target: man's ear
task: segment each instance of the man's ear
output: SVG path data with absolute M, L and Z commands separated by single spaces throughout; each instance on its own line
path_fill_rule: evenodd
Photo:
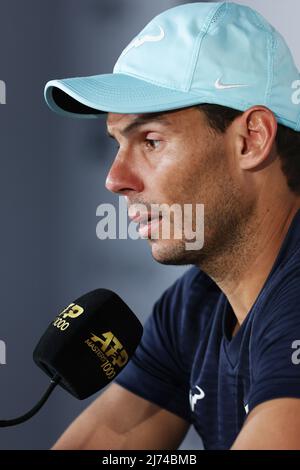
M 274 156 L 275 140 L 277 132 L 277 121 L 272 111 L 263 106 L 255 106 L 248 109 L 234 121 L 231 129 L 234 146 L 234 150 L 235 154 L 238 159 L 240 168 L 245 170 L 250 169 L 257 169 L 268 164 Z

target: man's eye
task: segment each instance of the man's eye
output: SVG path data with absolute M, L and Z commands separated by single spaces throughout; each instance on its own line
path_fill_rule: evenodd
M 160 140 L 150 139 L 145 139 L 144 142 L 146 146 L 152 150 L 154 150 L 158 148 L 161 141 Z M 120 144 L 116 141 L 114 141 L 114 146 L 116 151 L 119 151 L 120 147 Z
M 149 139 L 145 139 L 145 143 L 147 147 L 149 147 L 154 150 L 155 149 L 157 149 L 160 143 L 160 141 L 159 140 Z

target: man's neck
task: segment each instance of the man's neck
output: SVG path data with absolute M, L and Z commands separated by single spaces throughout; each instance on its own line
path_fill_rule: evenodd
M 266 211 L 262 213 L 258 222 L 255 241 L 243 247 L 243 253 L 236 251 L 234 258 L 230 260 L 231 268 L 227 276 L 220 280 L 215 281 L 226 296 L 237 318 L 238 322 L 234 330 L 233 335 L 237 332 L 258 296 L 272 268 L 293 219 L 300 206 L 299 203 L 291 205 L 290 209 L 272 210 Z

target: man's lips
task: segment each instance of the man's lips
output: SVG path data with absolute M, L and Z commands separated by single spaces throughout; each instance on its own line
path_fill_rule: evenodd
M 139 213 L 139 212 L 133 215 L 129 215 L 129 217 L 133 222 L 138 223 L 145 223 L 149 220 L 150 214 L 146 213 Z
M 132 221 L 133 222 L 137 224 L 144 225 L 157 219 L 162 219 L 162 214 L 160 213 L 157 214 L 149 212 L 142 213 L 138 212 L 138 213 L 131 215 L 129 215 L 129 217 Z
M 161 219 L 162 218 L 161 214 L 155 215 L 154 215 L 150 213 L 138 213 L 134 215 L 129 215 L 129 217 L 134 223 L 138 223 L 141 225 L 145 225 L 157 219 Z
M 135 223 L 139 224 L 139 230 L 138 228 L 139 233 L 142 238 L 151 238 L 152 234 L 156 233 L 162 219 L 162 215 L 160 214 L 155 214 L 147 212 L 145 213 L 141 213 L 137 212 L 137 213 L 130 215 L 129 216 L 131 220 Z
M 139 229 L 139 233 L 142 238 L 147 238 L 149 239 L 154 237 L 158 239 L 157 235 L 160 224 L 160 223 L 162 219 L 161 215 L 156 217 L 152 217 L 148 220 L 143 219 L 145 220 L 142 222 L 140 222 Z

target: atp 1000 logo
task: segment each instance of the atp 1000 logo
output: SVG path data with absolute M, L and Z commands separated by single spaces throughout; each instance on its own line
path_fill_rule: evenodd
M 101 362 L 100 366 L 104 372 L 108 379 L 112 379 L 116 374 L 115 370 L 115 366 L 122 368 L 128 361 L 128 355 L 122 344 L 114 334 L 111 331 L 103 333 L 100 337 L 92 333 L 91 338 L 87 339 L 85 342 L 97 356 Z
M 80 306 L 73 303 L 72 303 L 62 311 L 56 318 L 53 323 L 53 325 L 59 329 L 59 330 L 64 331 L 68 328 L 70 324 L 68 320 L 69 318 L 72 319 L 79 317 L 84 311 L 84 309 Z

